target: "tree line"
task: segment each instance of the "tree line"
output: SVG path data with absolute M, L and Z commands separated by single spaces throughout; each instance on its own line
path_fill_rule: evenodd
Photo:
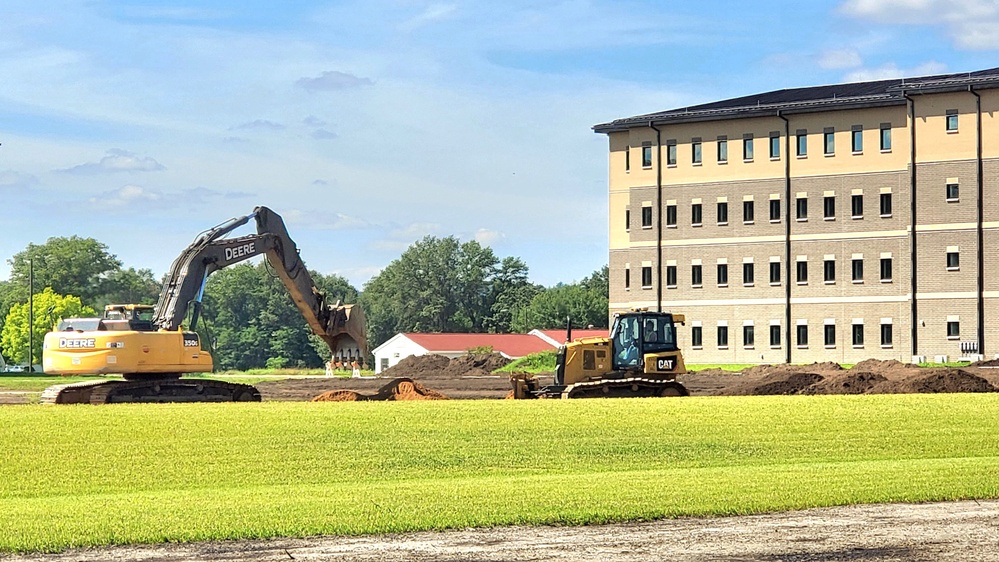
M 608 315 L 608 269 L 606 265 L 581 281 L 547 287 L 530 282 L 528 266 L 518 257 L 497 257 L 493 250 L 474 241 L 464 242 L 455 237 L 426 237 L 416 242 L 358 290 L 343 277 L 310 272 L 317 287 L 326 292 L 331 302 L 360 303 L 366 314 L 369 346 L 373 348 L 400 332 L 524 333 L 532 329 L 561 328 L 568 316 L 576 326 L 607 327 Z M 33 276 L 33 363 L 40 363 L 42 338 L 60 318 L 98 315 L 108 303 L 156 304 L 162 284 L 149 269 L 126 268 L 107 246 L 93 238 L 53 237 L 44 244 L 31 244 L 8 260 L 12 270 L 8 281 L 0 281 L 0 352 L 10 363 L 28 363 L 29 274 Z M 237 264 L 212 274 L 206 283 L 199 332 L 212 346 L 217 370 L 322 366 L 330 351 L 310 330 L 282 284 L 266 262 Z

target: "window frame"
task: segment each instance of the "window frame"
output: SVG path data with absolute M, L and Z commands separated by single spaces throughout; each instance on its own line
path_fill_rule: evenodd
M 879 203 L 880 217 L 885 218 L 891 217 L 893 213 L 893 208 L 892 193 L 888 192 L 879 194 Z
M 691 145 L 691 163 L 696 166 L 701 165 L 703 161 L 702 144 L 702 140 L 696 139 L 698 140 L 692 140 Z
M 702 264 L 691 264 L 691 286 L 694 288 L 698 288 L 703 286 L 703 268 Z
M 880 134 L 879 143 L 880 151 L 883 153 L 891 152 L 892 148 L 892 129 L 890 124 L 882 124 L 880 128 Z
M 836 198 L 833 194 L 833 196 L 823 196 L 823 220 L 835 220 L 836 216 Z
M 864 280 L 864 262 L 863 258 L 853 258 L 851 261 L 851 281 L 854 283 L 861 284 Z
M 882 348 L 891 348 L 893 345 L 893 324 L 889 323 L 880 323 L 880 344 Z
M 947 251 L 946 254 L 946 271 L 958 271 L 960 268 L 960 251 Z
M 653 286 L 652 266 L 642 266 L 641 275 L 642 289 L 651 289 Z
M 755 349 L 755 329 L 754 325 L 750 324 L 743 324 L 743 347 L 746 349 Z
M 770 199 L 769 208 L 769 223 L 779 223 L 781 220 L 781 199 Z
M 743 162 L 752 162 L 754 159 L 754 154 L 755 150 L 754 143 L 754 138 L 751 136 L 743 138 Z
M 893 278 L 893 263 L 892 265 L 893 258 L 880 258 L 880 281 L 883 283 L 891 283 Z M 887 272 L 887 276 L 885 275 Z
M 677 205 L 673 204 L 666 204 L 666 227 L 677 227 L 678 216 L 677 213 Z
M 728 287 L 728 263 L 717 263 L 716 266 L 716 283 L 718 287 Z
M 755 206 L 753 200 L 743 200 L 743 224 L 754 224 L 755 220 Z
M 701 226 L 703 223 L 703 203 L 691 203 L 691 226 Z
M 835 284 L 836 277 L 835 270 L 835 260 L 823 260 L 823 280 L 825 284 Z
M 800 132 L 800 131 L 795 134 L 795 155 L 799 158 L 806 158 L 808 151 L 808 136 L 807 132 Z
M 691 347 L 694 349 L 699 349 L 703 348 L 703 330 L 702 326 L 694 325 L 691 328 Z
M 960 339 L 960 320 L 948 320 L 946 323 L 946 332 L 948 340 L 955 340 Z
M 653 166 L 653 155 L 652 148 L 651 144 L 645 145 L 643 143 L 642 150 L 642 169 L 651 169 Z
M 729 345 L 728 342 L 728 325 L 718 325 L 716 328 L 716 346 L 720 349 L 727 349 Z
M 796 221 L 802 222 L 806 222 L 808 218 L 808 197 L 796 197 L 795 201 L 796 215 Z
M 823 329 L 823 343 L 825 348 L 835 348 L 836 344 L 836 328 L 835 324 L 824 324 Z
M 666 265 L 666 287 L 676 289 L 677 285 L 678 278 L 677 280 L 678 273 L 676 265 Z
M 863 348 L 865 344 L 864 341 L 864 323 L 853 323 L 851 326 L 851 346 L 854 348 Z
M 641 225 L 643 229 L 651 229 L 653 225 L 653 209 L 651 205 L 646 205 L 642 207 Z
M 808 324 L 797 324 L 795 328 L 796 338 L 796 347 L 801 348 L 808 348 Z
M 771 324 L 769 328 L 769 336 L 770 344 L 769 344 L 771 348 L 780 348 L 782 345 L 781 330 L 781 326 L 778 324 Z
M 779 160 L 781 157 L 780 142 L 780 138 L 779 134 L 777 135 L 772 134 L 769 138 L 770 141 L 769 146 L 769 156 L 771 160 Z
M 823 154 L 826 156 L 835 156 L 835 131 L 823 131 Z
M 769 284 L 772 286 L 779 286 L 781 283 L 781 276 L 782 278 L 781 269 L 781 262 L 777 261 L 771 261 L 769 267 Z
M 952 183 L 945 183 L 945 198 L 947 202 L 955 202 L 960 200 L 960 184 L 956 182 Z
M 801 285 L 808 285 L 808 264 L 807 260 L 798 260 L 795 262 L 796 280 L 796 284 Z
M 719 164 L 728 163 L 727 144 L 728 146 L 727 138 L 718 138 L 717 141 L 717 161 Z
M 863 154 L 863 131 L 862 127 L 856 126 L 851 129 L 851 154 Z
M 728 202 L 716 202 L 716 221 L 718 225 L 727 225 L 729 221 L 728 220 Z
M 851 219 L 863 219 L 863 200 L 864 198 L 863 194 L 851 194 Z
M 755 282 L 755 267 L 754 262 L 743 262 L 743 286 L 754 286 Z

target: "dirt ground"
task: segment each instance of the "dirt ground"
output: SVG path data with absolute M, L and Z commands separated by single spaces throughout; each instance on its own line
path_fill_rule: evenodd
M 389 561 L 592 561 L 672 560 L 749 562 L 802 561 L 999 561 L 999 500 L 840 507 L 742 517 L 694 518 L 584 527 L 511 527 L 360 537 L 331 537 L 119 547 L 71 551 L 56 555 L 0 556 L 0 560 L 15 562 L 62 562 L 92 560 L 143 562 L 187 562 L 217 560 L 260 562 L 296 560 Z M 999 367 L 987 363 L 961 368 L 921 369 L 896 362 L 871 360 L 846 370 L 832 363 L 797 366 L 778 365 L 753 367 L 740 373 L 713 370 L 687 374 L 678 378 L 694 396 L 781 394 L 960 392 L 999 392 Z M 264 401 L 306 401 L 324 393 L 352 392 L 364 395 L 386 395 L 385 384 L 394 378 L 410 377 L 423 394 L 458 399 L 501 399 L 510 391 L 508 376 L 488 374 L 506 361 L 495 356 L 466 357 L 454 360 L 434 356 L 408 359 L 378 377 L 357 379 L 314 377 L 257 383 Z

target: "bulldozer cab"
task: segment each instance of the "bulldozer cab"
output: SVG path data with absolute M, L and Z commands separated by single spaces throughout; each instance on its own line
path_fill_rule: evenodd
M 615 319 L 610 333 L 613 356 L 613 366 L 615 370 L 643 370 L 643 357 L 647 354 L 655 354 L 677 350 L 676 332 L 672 314 L 642 311 L 618 315 Z

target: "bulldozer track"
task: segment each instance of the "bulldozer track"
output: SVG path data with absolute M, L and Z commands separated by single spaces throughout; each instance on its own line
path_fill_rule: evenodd
M 607 379 L 596 381 L 576 383 L 567 387 L 562 391 L 561 398 L 567 399 L 582 398 L 617 397 L 656 397 L 689 396 L 689 391 L 681 384 L 674 380 L 661 380 L 635 377 L 622 379 Z

